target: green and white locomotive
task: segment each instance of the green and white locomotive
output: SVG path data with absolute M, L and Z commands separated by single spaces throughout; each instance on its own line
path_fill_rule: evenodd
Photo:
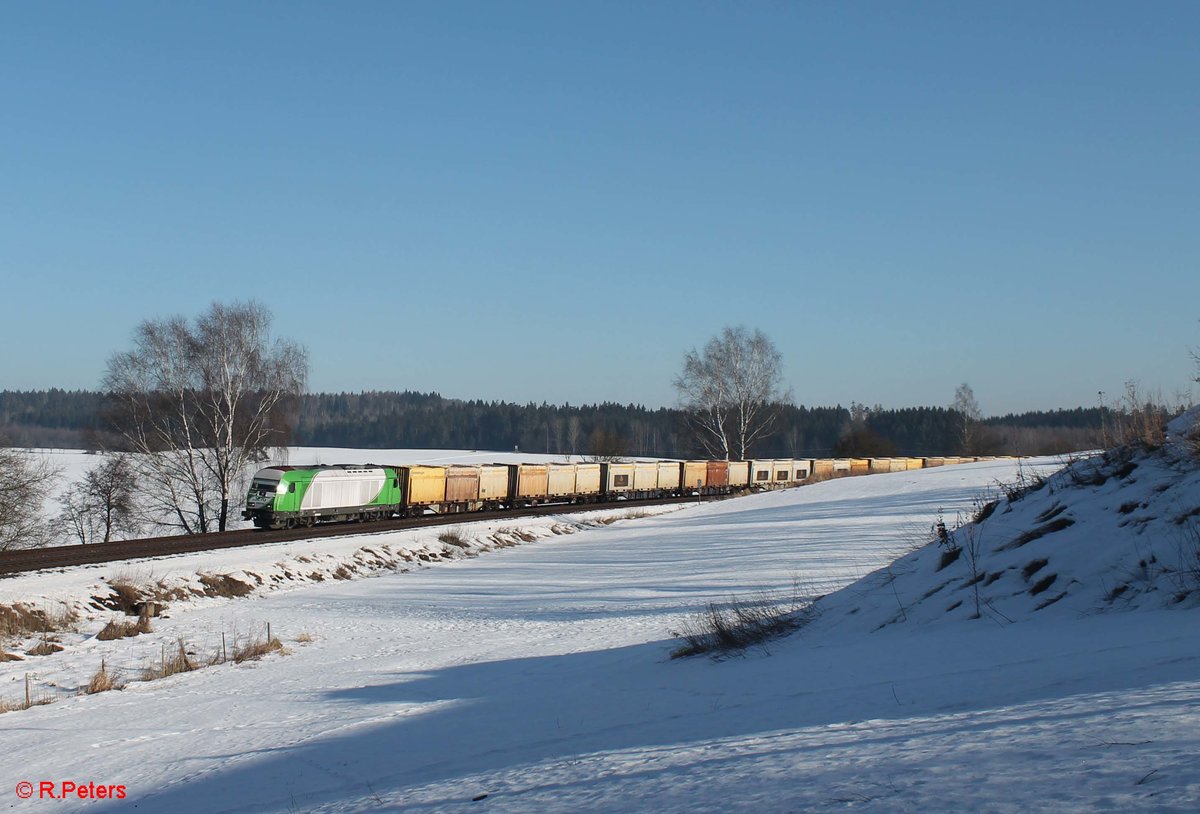
M 242 517 L 258 527 L 279 529 L 313 525 L 323 521 L 379 520 L 390 516 L 398 511 L 402 502 L 400 473 L 393 467 L 366 465 L 323 465 L 306 467 L 275 466 L 259 470 L 252 480 Z

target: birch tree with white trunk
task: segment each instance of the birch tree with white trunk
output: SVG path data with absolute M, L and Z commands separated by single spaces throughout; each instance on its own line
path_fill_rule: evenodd
M 760 330 L 749 331 L 745 326 L 725 327 L 721 334 L 709 340 L 702 351 L 692 350 L 685 355 L 682 372 L 674 381 L 681 405 L 698 442 L 711 458 L 746 460 L 754 444 L 768 435 L 774 427 L 781 403 L 790 398 L 783 385 L 782 372 L 782 356 L 771 340 Z
M 231 504 L 239 495 L 242 475 L 249 465 L 264 460 L 269 449 L 286 444 L 292 434 L 299 397 L 307 377 L 307 351 L 297 343 L 270 336 L 271 314 L 258 302 L 215 304 L 191 323 L 182 317 L 146 321 L 137 326 L 133 349 L 111 357 L 103 384 L 109 398 L 109 418 L 124 447 L 137 454 L 134 460 L 144 478 L 143 503 L 157 515 L 159 523 L 191 534 L 227 529 Z

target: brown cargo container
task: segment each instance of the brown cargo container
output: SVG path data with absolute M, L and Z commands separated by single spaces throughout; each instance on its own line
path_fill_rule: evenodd
M 812 473 L 814 477 L 827 478 L 832 476 L 834 471 L 834 461 L 831 459 L 814 459 Z
M 857 475 L 869 473 L 869 459 L 857 458 L 851 458 L 851 474 Z
M 548 473 L 547 495 L 555 497 L 570 496 L 576 494 L 576 465 L 571 463 L 547 463 Z
M 924 458 L 919 458 L 909 457 L 905 459 L 907 469 L 912 470 L 924 468 Z
M 478 466 L 464 465 L 453 465 L 446 468 L 446 485 L 445 498 L 447 503 L 470 503 L 479 501 L 480 471 Z
M 945 465 L 945 459 L 941 457 L 927 457 L 922 459 L 925 468 L 937 467 Z
M 707 463 L 706 480 L 706 487 L 710 490 L 721 490 L 729 487 L 730 477 L 730 465 L 728 461 L 710 461 Z

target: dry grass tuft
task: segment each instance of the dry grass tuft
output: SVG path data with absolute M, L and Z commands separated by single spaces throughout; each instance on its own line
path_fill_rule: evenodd
M 85 690 L 85 694 L 93 694 L 113 690 L 118 690 L 124 688 L 124 682 L 107 671 L 105 661 L 103 661 L 98 671 L 94 674 Z
M 34 609 L 20 602 L 10 606 L 0 605 L 0 636 L 18 637 L 36 633 L 46 633 L 68 629 L 74 626 L 77 621 L 76 613 L 65 608 L 56 613 L 40 609 Z
M 0 651 L 0 663 L 7 662 L 24 660 L 23 656 L 16 654 Z
M 133 637 L 145 633 L 152 632 L 148 608 L 144 607 L 136 622 L 110 620 L 97 634 L 96 638 L 105 641 Z
M 242 643 L 235 642 L 233 650 L 233 662 L 238 663 L 258 659 L 272 652 L 283 651 L 283 646 L 278 638 L 272 637 L 268 639 L 255 637 Z
M 671 631 L 671 635 L 682 640 L 682 644 L 670 654 L 673 659 L 708 653 L 716 657 L 739 652 L 755 644 L 761 644 L 802 627 L 816 617 L 815 598 L 804 594 L 796 582 L 789 597 L 761 591 L 748 597 L 735 597 L 725 604 L 709 603 L 705 609 L 684 622 L 679 631 Z
M 135 585 L 131 579 L 122 576 L 114 578 L 109 584 L 112 595 L 107 597 L 104 603 L 109 609 L 120 611 L 130 616 L 138 616 L 138 608 L 143 599 L 142 590 Z
M 33 647 L 26 651 L 26 655 L 31 656 L 47 656 L 57 652 L 61 652 L 64 648 L 60 645 L 45 639 Z
M 437 539 L 442 543 L 464 549 L 470 548 L 470 544 L 465 538 L 461 529 L 453 528 L 440 533 Z
M 204 595 L 208 597 L 220 597 L 233 598 L 245 596 L 253 591 L 254 586 L 227 574 L 202 574 L 198 576 L 204 588 Z
M 178 640 L 178 646 L 169 654 L 164 646 L 159 665 L 147 667 L 143 671 L 142 680 L 147 681 L 163 678 L 176 674 L 196 670 L 198 665 L 192 661 L 187 650 L 184 640 L 182 638 Z
M 314 642 L 314 637 L 310 634 L 306 632 L 303 632 L 295 638 L 296 643 L 306 644 Z

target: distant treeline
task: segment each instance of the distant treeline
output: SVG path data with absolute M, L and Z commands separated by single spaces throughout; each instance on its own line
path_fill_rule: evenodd
M 582 406 L 447 399 L 435 393 L 395 392 L 307 394 L 300 401 L 294 443 L 303 446 L 370 448 L 449 448 L 578 455 L 686 457 L 700 455 L 680 410 L 608 403 Z M 810 407 L 783 405 L 774 433 L 758 445 L 754 454 L 764 457 L 847 455 L 959 454 L 961 434 L 958 415 L 945 407 L 889 409 L 861 406 Z M 53 389 L 46 391 L 0 391 L 0 437 L 6 445 L 95 449 L 104 446 L 103 393 Z M 988 453 L 1047 454 L 1097 447 L 1104 413 L 1099 407 L 1001 416 L 985 420 Z

